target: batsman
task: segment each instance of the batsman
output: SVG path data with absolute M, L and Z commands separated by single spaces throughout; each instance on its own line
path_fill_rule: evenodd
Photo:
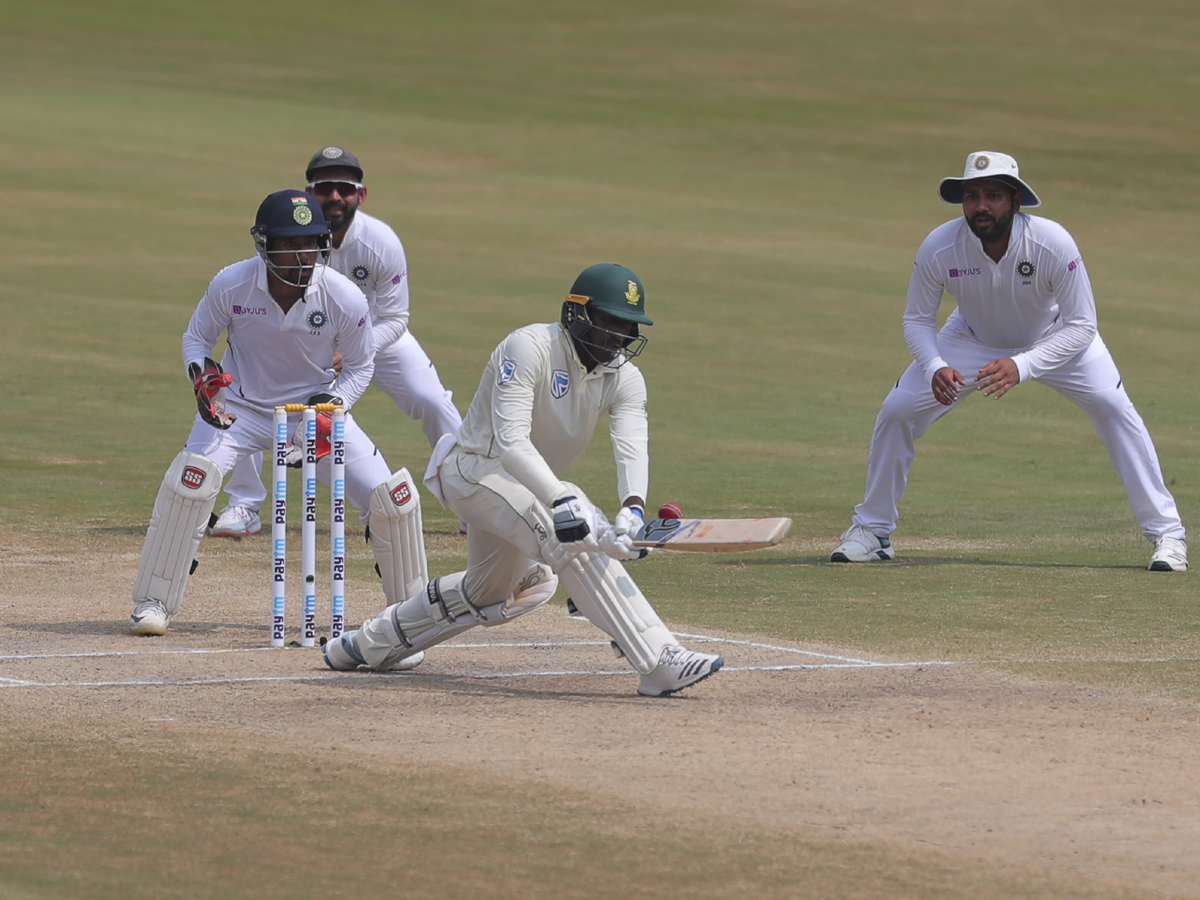
M 547 603 L 561 579 L 581 613 L 610 637 L 615 651 L 640 674 L 639 695 L 666 696 L 703 680 L 721 667 L 722 658 L 684 649 L 665 625 L 620 562 L 644 555 L 632 542 L 642 524 L 649 479 L 647 397 L 644 378 L 632 361 L 647 345 L 640 326 L 649 326 L 642 283 L 628 267 L 604 262 L 582 271 L 563 304 L 559 322 L 526 326 L 511 333 L 494 349 L 460 430 L 438 442 L 423 482 L 443 504 L 467 524 L 467 570 L 435 578 L 324 647 L 326 661 L 333 670 L 351 670 L 363 664 L 379 671 L 403 667 L 424 650 L 478 625 L 500 625 Z M 607 414 L 617 470 L 617 498 L 621 505 L 612 523 L 576 485 L 561 480 L 560 473 L 584 452 L 603 414 Z

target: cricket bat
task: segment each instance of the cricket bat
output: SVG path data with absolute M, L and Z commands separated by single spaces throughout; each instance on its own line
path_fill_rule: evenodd
M 634 542 L 637 547 L 660 548 L 696 552 L 738 552 L 765 548 L 777 544 L 788 532 L 793 522 L 789 517 L 749 519 L 653 519 L 647 522 Z

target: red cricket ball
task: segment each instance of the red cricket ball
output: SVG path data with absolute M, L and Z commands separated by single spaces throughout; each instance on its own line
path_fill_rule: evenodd
M 661 519 L 682 519 L 682 510 L 678 504 L 672 502 L 663 504 L 658 511 L 658 517 Z

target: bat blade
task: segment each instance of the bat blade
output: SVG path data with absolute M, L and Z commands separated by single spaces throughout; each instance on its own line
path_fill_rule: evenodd
M 792 524 L 790 517 L 751 519 L 654 519 L 647 522 L 638 539 L 634 541 L 635 546 L 697 552 L 739 552 L 765 548 L 777 544 L 788 532 Z

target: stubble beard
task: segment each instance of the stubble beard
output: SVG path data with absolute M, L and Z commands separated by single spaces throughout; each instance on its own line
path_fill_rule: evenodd
M 972 219 L 967 219 L 968 226 L 974 235 L 982 242 L 987 243 L 1004 238 L 1010 231 L 1015 213 L 1011 209 L 1007 214 L 996 218 L 989 215 L 983 216 L 977 215 Z M 981 217 L 989 224 L 980 225 L 976 223 Z

